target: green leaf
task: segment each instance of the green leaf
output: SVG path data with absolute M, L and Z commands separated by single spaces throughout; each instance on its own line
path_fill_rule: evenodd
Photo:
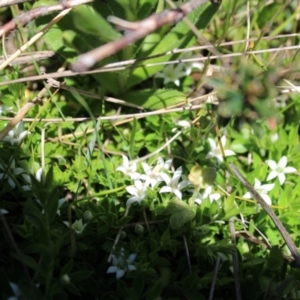
M 224 202 L 223 207 L 225 214 L 225 216 L 221 219 L 226 220 L 227 220 L 236 215 L 240 213 L 240 211 L 236 203 L 235 202 L 235 194 L 231 194 L 230 196 L 225 198 Z
M 281 251 L 278 246 L 273 246 L 270 251 L 269 257 L 266 264 L 266 268 L 269 270 L 276 270 L 280 268 L 283 262 L 283 256 Z
M 81 5 L 72 10 L 72 15 L 75 27 L 84 33 L 91 34 L 100 38 L 104 42 L 108 42 L 120 38 L 121 34 L 112 27 L 110 23 L 104 17 L 98 13 L 92 5 Z
M 172 105 L 175 105 L 179 103 L 184 103 L 186 100 L 186 96 L 182 93 L 176 90 L 160 89 L 152 90 L 154 89 L 148 89 L 146 90 L 135 91 L 127 93 L 123 96 L 123 100 L 141 106 L 146 109 L 154 110 L 159 109 L 166 108 Z
M 195 216 L 195 212 L 191 209 L 189 205 L 184 202 L 180 200 L 175 200 L 171 202 L 170 202 L 164 212 L 164 214 L 171 214 L 170 221 L 170 225 L 173 229 L 177 229 L 179 228 L 186 223 L 192 220 Z
M 73 273 L 69 275 L 72 283 L 78 283 L 88 278 L 95 272 L 87 270 L 86 270 L 83 270 L 74 272 Z

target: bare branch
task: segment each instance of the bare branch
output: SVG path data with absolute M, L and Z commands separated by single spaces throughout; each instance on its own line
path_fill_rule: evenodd
M 61 3 L 49 6 L 43 6 L 36 8 L 21 15 L 13 19 L 1 27 L 0 28 L 0 37 L 1 37 L 5 34 L 14 29 L 19 25 L 23 26 L 30 22 L 31 21 L 37 18 L 51 13 L 57 11 L 61 11 L 67 8 L 71 8 L 82 4 L 91 2 L 94 0 L 68 0 L 66 1 L 62 1 Z
M 21 3 L 25 2 L 29 2 L 33 0 L 0 0 L 0 7 L 3 7 L 12 5 Z
M 141 21 L 132 23 L 120 20 L 115 18 L 116 17 L 111 18 L 114 23 L 118 23 L 123 29 L 127 29 L 125 35 L 119 39 L 108 43 L 99 47 L 80 56 L 75 64 L 74 63 L 73 70 L 76 72 L 83 72 L 89 69 L 96 63 L 101 60 L 114 54 L 129 45 L 146 36 L 150 33 L 156 30 L 162 26 L 166 24 L 171 24 L 180 21 L 185 16 L 194 10 L 198 6 L 207 2 L 211 0 L 194 0 L 187 3 L 176 9 L 166 10 L 158 14 L 154 14 L 147 18 Z M 216 3 L 216 0 L 212 0 L 211 2 Z

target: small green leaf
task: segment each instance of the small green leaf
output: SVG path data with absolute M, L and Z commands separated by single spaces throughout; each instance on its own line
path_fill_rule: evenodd
M 146 109 L 156 110 L 157 109 L 167 108 L 168 106 L 175 105 L 179 103 L 185 103 L 186 99 L 185 94 L 180 92 L 176 90 L 160 89 L 152 90 L 154 89 L 146 89 L 148 90 L 143 90 L 130 92 L 123 96 L 123 100 L 143 107 Z
M 170 221 L 170 225 L 173 229 L 177 229 L 179 228 L 186 223 L 192 220 L 195 216 L 195 212 L 191 209 L 189 205 L 184 202 L 180 200 L 175 200 L 171 202 L 170 202 L 164 212 L 164 214 L 171 214 Z
M 283 262 L 283 256 L 281 251 L 278 246 L 273 246 L 270 251 L 269 257 L 266 264 L 266 268 L 269 270 L 276 270 L 280 268 Z
M 225 214 L 225 216 L 221 219 L 226 220 L 227 220 L 236 215 L 240 213 L 240 211 L 236 203 L 235 202 L 235 194 L 231 194 L 230 196 L 225 198 L 223 207 Z

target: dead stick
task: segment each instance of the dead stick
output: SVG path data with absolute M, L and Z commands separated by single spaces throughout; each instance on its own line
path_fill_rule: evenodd
M 278 218 L 273 211 L 254 188 L 242 175 L 234 164 L 230 163 L 229 165 L 231 170 L 239 180 L 247 189 L 252 195 L 255 199 L 262 207 L 266 212 L 272 220 L 282 236 L 286 243 L 292 255 L 293 256 L 298 267 L 300 267 L 300 256 L 297 248 L 286 229 Z

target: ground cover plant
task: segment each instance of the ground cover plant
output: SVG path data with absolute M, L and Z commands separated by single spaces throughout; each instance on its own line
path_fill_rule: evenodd
M 212 1 L 120 0 L 70 0 L 66 1 L 0 1 L 1 43 L 0 78 L 0 299 L 300 299 L 299 210 L 300 182 L 299 128 L 300 102 L 298 82 L 299 60 L 299 14 L 298 1 L 274 1 L 267 2 L 234 0 Z

